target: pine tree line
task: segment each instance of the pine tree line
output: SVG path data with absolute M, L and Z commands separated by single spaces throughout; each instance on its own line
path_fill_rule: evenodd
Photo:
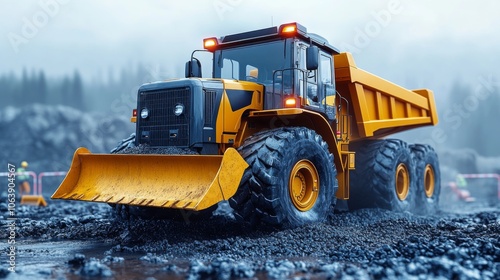
M 82 109 L 84 110 L 84 87 L 80 73 L 76 71 L 71 75 L 65 76 L 61 79 L 55 80 L 48 80 L 43 70 L 37 71 L 33 70 L 29 72 L 24 68 L 20 77 L 17 76 L 12 72 L 8 74 L 0 75 L 0 93 L 4 102 L 0 103 L 0 107 L 13 106 L 20 107 L 26 105 L 35 103 L 46 104 L 60 104 Z
M 453 85 L 448 96 L 447 102 L 438 106 L 439 116 L 439 124 L 444 130 L 447 137 L 446 142 L 447 147 L 458 148 L 471 148 L 475 150 L 480 154 L 484 156 L 496 156 L 500 155 L 500 145 L 498 145 L 498 139 L 500 139 L 500 114 L 498 108 L 500 105 L 500 89 L 496 83 L 486 80 L 480 81 L 475 85 L 469 85 L 456 81 Z
M 167 73 L 158 66 L 152 67 L 139 64 L 133 67 L 123 67 L 119 69 L 109 69 L 109 73 L 102 75 L 97 75 L 90 80 L 83 80 L 80 73 L 77 69 L 72 73 L 61 77 L 53 78 L 48 78 L 43 70 L 23 70 L 21 74 L 17 75 L 12 72 L 5 74 L 0 74 L 0 109 L 10 106 L 20 107 L 35 103 L 51 105 L 64 105 L 73 107 L 82 111 L 91 111 L 117 113 L 114 107 L 134 106 L 135 95 L 139 86 L 144 83 L 168 79 L 175 75 Z

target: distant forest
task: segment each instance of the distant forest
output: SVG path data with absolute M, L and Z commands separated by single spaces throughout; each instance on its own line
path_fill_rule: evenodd
M 20 107 L 33 103 L 70 106 L 85 112 L 92 111 L 120 115 L 130 116 L 132 109 L 136 107 L 136 95 L 138 87 L 143 83 L 171 78 L 163 74 L 157 69 L 153 71 L 141 65 L 130 68 L 123 68 L 118 72 L 110 73 L 104 78 L 95 79 L 90 81 L 84 81 L 77 70 L 70 74 L 57 78 L 47 78 L 43 70 L 24 70 L 20 76 L 13 73 L 0 74 L 0 95 L 2 99 L 0 109 L 10 106 Z M 500 156 L 500 146 L 497 141 L 500 137 L 500 114 L 497 109 L 500 104 L 500 90 L 496 82 L 489 81 L 485 79 L 474 85 L 463 84 L 457 80 L 453 83 L 445 101 L 438 104 L 439 124 L 429 137 L 420 135 L 415 131 L 415 139 L 426 138 L 431 139 L 432 144 L 449 148 L 471 148 L 485 156 Z
M 81 108 L 84 98 L 84 85 L 80 74 L 77 70 L 70 76 L 66 76 L 60 79 L 48 82 L 44 70 L 36 71 L 28 71 L 24 69 L 20 78 L 11 72 L 11 73 L 0 76 L 0 87 L 3 97 L 7 97 L 7 99 L 2 98 L 6 102 L 2 102 L 1 107 L 11 106 L 15 106 L 19 107 L 25 105 L 33 103 L 52 104 L 61 104 L 77 108 Z
M 109 71 L 105 77 L 99 78 L 94 78 L 89 81 L 85 81 L 78 70 L 62 77 L 52 78 L 48 78 L 43 70 L 31 70 L 23 69 L 21 75 L 17 75 L 12 72 L 5 74 L 0 74 L 0 95 L 2 98 L 0 105 L 0 109 L 10 106 L 21 107 L 28 104 L 37 103 L 51 105 L 63 105 L 72 107 L 85 112 L 104 112 L 123 113 L 123 107 L 135 108 L 135 100 L 138 87 L 143 83 L 166 79 L 170 77 L 160 77 L 158 69 L 153 71 L 140 64 L 131 69 L 129 68 L 123 68 L 118 71 Z

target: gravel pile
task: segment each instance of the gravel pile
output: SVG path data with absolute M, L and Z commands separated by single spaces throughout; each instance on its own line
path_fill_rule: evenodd
M 500 208 L 475 210 L 471 208 L 468 215 L 445 212 L 429 217 L 416 216 L 409 213 L 397 213 L 376 209 L 365 209 L 357 211 L 333 214 L 323 223 L 310 225 L 290 230 L 259 229 L 251 231 L 241 228 L 223 204 L 208 221 L 162 221 L 138 220 L 118 221 L 110 207 L 104 204 L 60 201 L 52 201 L 47 208 L 19 207 L 18 233 L 22 238 L 34 239 L 40 242 L 54 240 L 102 240 L 115 245 L 97 258 L 87 258 L 80 256 L 67 260 L 68 273 L 87 277 L 94 276 L 104 277 L 115 274 L 116 264 L 128 265 L 119 255 L 137 255 L 136 260 L 147 266 L 156 265 L 158 275 L 195 279 L 210 277 L 217 279 L 264 277 L 275 279 L 291 278 L 306 279 L 317 277 L 323 278 L 354 279 L 372 278 L 391 279 L 411 278 L 482 279 L 497 279 L 500 274 Z M 0 232 L 0 238 L 5 240 L 7 236 L 5 232 Z M 3 202 L 0 206 L 2 213 L 6 206 Z M 463 207 L 474 207 L 470 204 Z
M 366 209 L 354 212 L 332 215 L 326 223 L 310 225 L 292 230 L 241 232 L 236 224 L 227 223 L 222 226 L 215 219 L 211 223 L 175 224 L 168 225 L 169 230 L 162 230 L 166 225 L 156 225 L 150 222 L 140 222 L 134 225 L 139 229 L 132 229 L 141 241 L 136 240 L 135 245 L 117 245 L 112 249 L 114 253 L 125 251 L 138 252 L 154 252 L 167 263 L 179 259 L 192 259 L 188 269 L 170 269 L 178 274 L 187 274 L 191 278 L 208 276 L 231 275 L 227 279 L 241 275 L 254 275 L 263 273 L 269 277 L 277 279 L 294 276 L 348 277 L 361 278 L 368 277 L 389 279 L 413 277 L 459 279 L 497 279 L 500 272 L 500 225 L 499 210 L 459 216 L 448 214 L 426 218 L 414 216 L 408 213 L 394 213 L 383 210 Z M 154 235 L 140 231 L 139 228 L 153 228 Z M 158 230 L 164 239 L 158 240 Z M 146 240 L 147 244 L 138 245 Z

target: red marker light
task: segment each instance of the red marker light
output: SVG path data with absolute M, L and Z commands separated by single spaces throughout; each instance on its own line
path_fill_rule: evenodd
M 133 109 L 132 117 L 133 115 L 133 117 L 137 117 L 137 109 Z

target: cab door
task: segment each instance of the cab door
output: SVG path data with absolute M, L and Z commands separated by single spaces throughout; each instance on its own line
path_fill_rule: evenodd
M 300 95 L 304 100 L 304 105 L 307 109 L 324 113 L 332 123 L 335 119 L 335 92 L 333 65 L 333 60 L 331 55 L 320 50 L 319 57 L 318 69 L 309 71 L 306 70 L 306 50 L 309 45 L 300 41 L 297 48 L 298 50 L 298 57 L 297 62 L 299 69 L 303 69 L 305 75 L 298 75 L 299 79 L 298 84 Z
M 331 55 L 321 51 L 319 57 L 318 90 L 319 94 L 318 95 L 321 101 L 319 106 L 323 108 L 329 120 L 332 121 L 335 119 L 335 94 L 336 92 L 334 83 L 333 60 Z

